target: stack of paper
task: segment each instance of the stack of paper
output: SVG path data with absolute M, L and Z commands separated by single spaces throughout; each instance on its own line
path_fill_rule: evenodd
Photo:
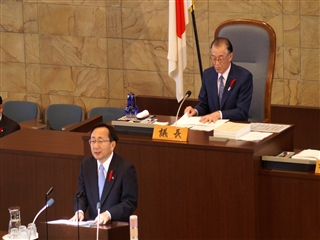
M 218 127 L 214 130 L 214 137 L 219 137 L 233 139 L 237 139 L 246 134 L 250 132 L 251 128 L 250 124 L 243 123 L 227 122 Z
M 173 124 L 173 126 L 183 127 L 187 127 L 193 130 L 207 131 L 211 131 L 220 126 L 226 122 L 230 120 L 227 119 L 221 119 L 217 120 L 214 124 L 213 122 L 209 123 L 202 123 L 200 122 L 201 116 L 196 116 L 188 117 L 187 113 L 185 113 L 178 121 Z
M 307 149 L 302 151 L 297 154 L 293 155 L 292 158 L 297 159 L 315 160 L 320 160 L 320 150 Z

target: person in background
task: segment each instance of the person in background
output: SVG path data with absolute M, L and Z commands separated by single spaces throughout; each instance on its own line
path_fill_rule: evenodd
M 188 114 L 188 116 L 202 116 L 199 122 L 206 123 L 214 122 L 219 119 L 226 119 L 242 121 L 248 121 L 248 114 L 252 98 L 253 86 L 252 74 L 247 70 L 232 63 L 233 53 L 233 48 L 231 42 L 226 38 L 219 37 L 211 43 L 211 58 L 213 66 L 205 70 L 203 76 L 201 89 L 198 97 L 199 103 L 194 108 L 190 106 L 186 107 L 184 112 Z
M 69 220 L 74 221 L 83 221 L 86 209 L 89 208 L 89 219 L 94 219 L 98 223 L 98 219 L 97 203 L 100 202 L 101 209 L 100 220 L 99 224 L 106 224 L 109 220 L 118 221 L 124 221 L 128 222 L 129 218 L 137 207 L 138 193 L 138 186 L 136 172 L 134 165 L 130 162 L 121 157 L 114 152 L 118 139 L 115 129 L 111 126 L 104 123 L 98 123 L 91 130 L 89 143 L 91 148 L 92 156 L 83 159 L 81 163 L 78 184 L 78 189 L 74 199 L 74 207 L 75 215 Z
M 2 112 L 3 112 L 2 98 L 0 95 L 0 138 L 1 138 L 16 131 L 20 129 L 20 125 L 11 119 L 5 116 Z

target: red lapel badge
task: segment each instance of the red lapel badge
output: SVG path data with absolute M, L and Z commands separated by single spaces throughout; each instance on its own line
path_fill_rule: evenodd
M 108 181 L 112 181 L 110 180 L 113 179 L 113 170 L 111 170 L 108 177 Z
M 236 79 L 233 79 L 231 82 L 229 87 L 228 90 L 229 91 L 232 89 L 236 81 Z

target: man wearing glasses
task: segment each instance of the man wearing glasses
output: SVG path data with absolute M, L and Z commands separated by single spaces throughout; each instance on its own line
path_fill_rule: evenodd
M 244 121 L 248 121 L 248 114 L 251 102 L 253 87 L 252 74 L 247 70 L 232 63 L 233 53 L 233 48 L 231 43 L 228 39 L 219 37 L 212 42 L 211 47 L 211 58 L 213 67 L 206 69 L 203 74 L 202 85 L 198 98 L 200 102 L 194 108 L 190 106 L 187 107 L 184 112 L 188 114 L 188 116 L 202 116 L 200 120 L 201 122 L 206 123 L 214 122 L 219 119 L 226 119 Z
M 106 224 L 109 220 L 118 221 L 124 221 L 128 222 L 129 218 L 137 207 L 138 189 L 137 177 L 134 165 L 121 157 L 114 152 L 118 139 L 115 129 L 111 126 L 104 123 L 99 123 L 91 129 L 89 144 L 93 156 L 82 159 L 78 182 L 78 189 L 74 199 L 74 207 L 75 215 L 69 220 L 74 221 L 82 221 L 84 218 L 84 213 L 89 207 L 89 219 L 93 219 L 100 224 Z M 98 218 L 97 203 L 100 203 L 100 215 Z

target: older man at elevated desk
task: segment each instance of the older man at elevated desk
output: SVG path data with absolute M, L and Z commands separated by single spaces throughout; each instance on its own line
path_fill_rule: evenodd
M 20 125 L 11 119 L 3 115 L 2 97 L 0 95 L 0 138 L 5 136 L 16 131 L 20 129 Z
M 228 39 L 219 37 L 212 42 L 211 47 L 211 57 L 213 66 L 205 70 L 203 76 L 201 89 L 198 97 L 200 102 L 194 107 L 188 106 L 184 111 L 190 116 L 198 115 L 203 117 L 199 120 L 202 122 L 214 122 L 219 119 L 226 119 L 242 121 L 248 121 L 248 114 L 251 102 L 253 89 L 252 74 L 247 70 L 232 63 L 233 53 L 233 48 L 231 43 Z

